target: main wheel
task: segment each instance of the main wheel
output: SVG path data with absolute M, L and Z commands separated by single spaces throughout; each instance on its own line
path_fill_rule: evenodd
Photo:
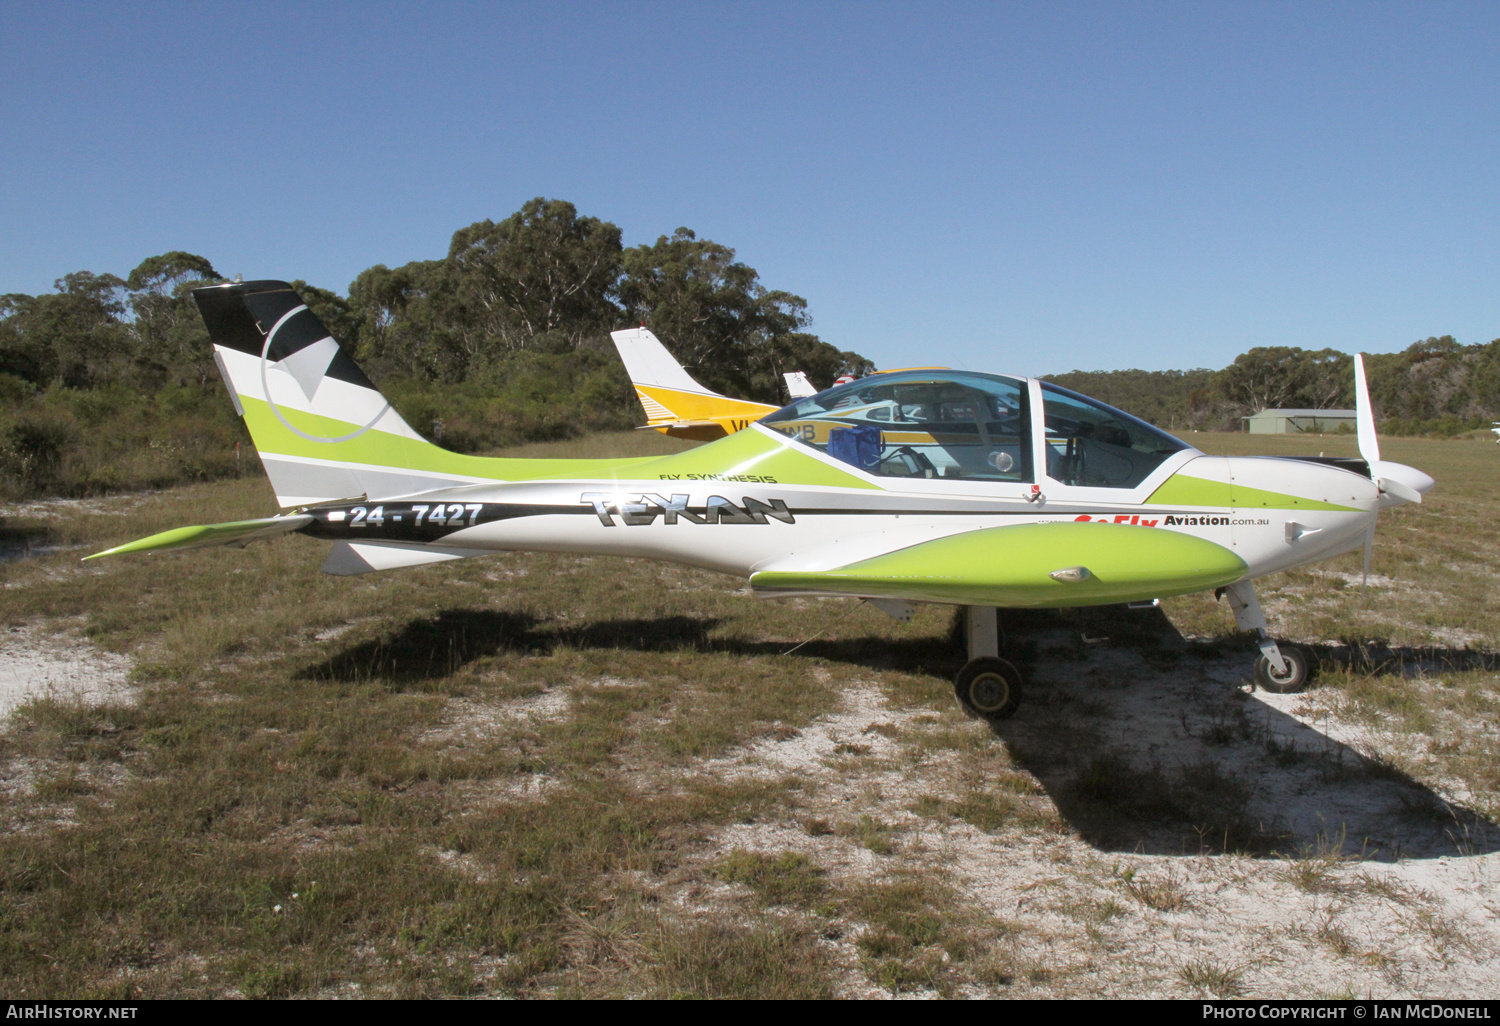
M 993 657 L 983 657 L 969 661 L 955 678 L 955 692 L 960 705 L 968 714 L 990 721 L 996 721 L 1012 716 L 1020 704 L 1022 689 L 1022 676 L 1019 670 L 1008 661 Z
M 1262 655 L 1256 660 L 1254 674 L 1257 685 L 1266 691 L 1282 694 L 1301 692 L 1308 684 L 1312 676 L 1310 659 L 1304 649 L 1291 645 L 1278 645 L 1279 650 L 1287 668 L 1285 673 L 1276 673 L 1266 656 Z

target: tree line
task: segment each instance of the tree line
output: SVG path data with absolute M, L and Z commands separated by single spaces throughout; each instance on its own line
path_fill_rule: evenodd
M 294 283 L 330 329 L 378 379 L 393 375 L 453 384 L 492 373 L 518 356 L 613 355 L 609 331 L 642 323 L 652 328 L 705 385 L 769 403 L 782 398 L 781 373 L 798 368 L 823 385 L 844 373 L 868 373 L 874 366 L 858 353 L 839 351 L 809 332 L 805 298 L 763 286 L 756 270 L 735 259 L 735 251 L 682 227 L 654 243 L 625 249 L 617 225 L 580 214 L 569 202 L 537 198 L 503 221 L 482 221 L 454 232 L 447 256 L 392 268 L 377 264 L 356 277 L 345 296 L 301 281 Z M 223 279 L 203 256 L 179 251 L 148 258 L 126 277 L 81 271 L 57 279 L 55 294 L 0 296 L 0 373 L 36 387 L 94 388 L 120 382 L 154 391 L 169 384 L 204 384 L 215 375 L 205 333 L 190 299 L 191 289 Z
M 1242 418 L 1265 409 L 1354 409 L 1353 356 L 1332 349 L 1306 350 L 1295 347 L 1252 348 L 1222 370 L 1075 372 L 1047 376 L 1057 384 L 1092 396 L 1168 429 L 1243 430 Z M 1382 434 L 1452 436 L 1486 427 L 1500 418 L 1500 340 L 1465 346 L 1448 335 L 1420 340 L 1399 353 L 1365 355 L 1373 414 Z
M 683 227 L 648 244 L 625 248 L 618 227 L 560 200 L 536 198 L 502 221 L 479 221 L 455 232 L 444 258 L 368 268 L 342 294 L 298 280 L 292 284 L 413 425 L 423 431 L 442 420 L 444 446 L 470 452 L 638 424 L 641 414 L 607 333 L 621 327 L 647 324 L 701 383 L 726 394 L 771 403 L 783 402 L 781 373 L 801 369 L 821 388 L 843 374 L 870 374 L 874 364 L 856 352 L 842 351 L 811 334 L 805 298 L 768 287 L 731 249 Z M 57 280 L 53 293 L 0 295 L 0 495 L 100 492 L 222 477 L 250 467 L 249 439 L 223 399 L 206 332 L 191 298 L 192 288 L 224 280 L 205 256 L 175 250 L 145 259 L 125 277 L 79 270 Z M 1334 350 L 1269 347 L 1249 350 L 1222 370 L 1073 372 L 1048 377 L 1169 429 L 1239 429 L 1241 417 L 1268 407 L 1352 407 L 1352 357 Z M 1401 353 L 1368 356 L 1373 405 L 1383 433 L 1456 433 L 1500 419 L 1500 341 L 1466 346 L 1444 335 L 1419 341 Z
M 735 250 L 683 227 L 650 243 L 625 249 L 619 228 L 560 200 L 536 198 L 502 221 L 480 221 L 454 232 L 446 257 L 395 266 L 376 265 L 358 275 L 344 295 L 300 280 L 291 284 L 419 431 L 443 421 L 443 445 L 466 452 L 636 425 L 640 410 L 609 336 L 610 330 L 643 324 L 651 327 L 700 383 L 727 394 L 777 404 L 784 401 L 782 373 L 801 369 L 820 387 L 847 373 L 869 374 L 875 366 L 859 353 L 840 351 L 810 332 L 805 298 L 764 285 L 755 269 L 736 259 Z M 124 277 L 79 270 L 56 280 L 54 293 L 0 295 L 0 495 L 54 490 L 83 493 L 221 476 L 242 463 L 250 439 L 224 410 L 209 341 L 190 295 L 194 288 L 224 280 L 204 256 L 178 250 L 148 258 Z

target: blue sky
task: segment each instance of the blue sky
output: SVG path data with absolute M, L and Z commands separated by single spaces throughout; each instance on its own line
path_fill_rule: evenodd
M 206 255 L 223 274 L 303 279 L 342 292 L 365 267 L 443 256 L 454 229 L 511 214 L 532 196 L 559 197 L 620 226 L 629 246 L 685 226 L 735 249 L 768 286 L 802 294 L 822 338 L 888 366 L 929 363 L 1024 374 L 1084 369 L 1221 367 L 1253 345 L 1393 351 L 1434 333 L 1482 343 L 1500 335 L 1500 9 L 1492 3 L 920 3 L 46 4 L 0 0 L 0 291 L 41 292 L 70 270 L 125 273 L 146 256 L 178 248 Z

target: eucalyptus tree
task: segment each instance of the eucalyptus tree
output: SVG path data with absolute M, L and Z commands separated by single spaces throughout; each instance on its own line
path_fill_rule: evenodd
M 87 387 L 115 375 L 130 362 L 134 349 L 128 330 L 122 322 L 124 281 L 114 275 L 77 271 L 55 280 L 56 293 L 31 296 L 12 294 L 3 297 L 6 360 L 13 374 L 18 370 L 38 384 L 58 384 L 76 388 Z
M 191 300 L 191 289 L 220 280 L 220 276 L 207 258 L 183 251 L 173 251 L 148 258 L 131 271 L 125 282 L 130 309 L 134 319 L 128 327 L 135 342 L 135 358 L 151 382 L 206 385 L 215 378 L 211 346 L 201 318 Z
M 1500 417 L 1500 339 L 1484 344 L 1462 345 L 1451 335 L 1422 339 L 1401 352 L 1370 357 L 1369 363 L 1372 404 L 1378 417 L 1411 422 L 1409 429 L 1423 422 L 1448 420 L 1480 426 Z
M 37 297 L 21 293 L 0 294 L 0 373 L 35 385 L 45 383 L 52 375 L 55 359 L 50 347 L 34 332 L 29 330 L 29 315 L 37 305 Z
M 806 335 L 796 342 L 789 338 L 809 323 L 806 299 L 788 292 L 767 290 L 755 269 L 735 260 L 734 249 L 697 236 L 693 230 L 681 226 L 670 236 L 660 236 L 654 244 L 634 247 L 624 253 L 625 276 L 617 290 L 628 324 L 646 324 L 703 385 L 728 394 L 772 402 L 780 400 L 778 371 L 806 368 L 781 366 L 780 353 L 792 354 L 806 349 L 821 354 Z
M 1231 406 L 1239 410 L 1252 413 L 1263 409 L 1348 407 L 1351 403 L 1352 357 L 1332 349 L 1310 351 L 1295 347 L 1255 347 L 1236 358 L 1233 364 L 1219 372 L 1216 384 L 1219 391 Z
M 610 299 L 621 271 L 621 235 L 619 227 L 594 217 L 580 216 L 571 202 L 537 197 L 502 222 L 482 221 L 454 232 L 445 266 L 453 298 L 458 306 L 461 348 L 472 363 L 504 351 L 534 348 L 575 349 L 603 335 L 616 319 L 617 309 Z
M 377 381 L 390 371 L 432 380 L 458 381 L 466 376 L 480 347 L 466 354 L 464 338 L 479 338 L 478 331 L 466 331 L 446 260 L 413 261 L 393 269 L 379 263 L 361 273 L 349 287 L 349 309 L 357 324 L 357 353 Z

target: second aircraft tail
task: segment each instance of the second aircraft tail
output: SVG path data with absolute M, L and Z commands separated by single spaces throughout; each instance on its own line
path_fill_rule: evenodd
M 727 397 L 706 388 L 695 381 L 649 329 L 643 327 L 612 332 L 612 336 L 647 418 L 645 427 L 675 436 L 709 441 L 742 429 L 750 423 L 776 410 L 775 406 Z

